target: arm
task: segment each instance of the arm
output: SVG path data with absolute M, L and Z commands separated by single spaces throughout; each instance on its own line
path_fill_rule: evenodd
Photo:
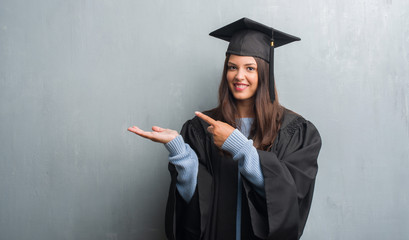
M 197 182 L 206 182 L 205 186 L 210 186 L 211 179 L 207 173 L 206 169 L 199 171 L 200 167 L 199 160 L 204 159 L 205 151 L 201 143 L 204 139 L 203 134 L 195 134 L 196 131 L 192 124 L 192 121 L 188 121 L 183 125 L 180 138 L 178 132 L 171 129 L 166 129 L 155 126 L 152 127 L 153 132 L 144 131 L 135 126 L 128 128 L 128 131 L 132 132 L 144 138 L 157 142 L 167 144 L 168 149 L 172 152 L 169 158 L 170 161 L 168 167 L 171 177 L 171 181 L 166 209 L 165 224 L 165 231 L 168 239 L 198 239 L 201 233 L 201 219 L 200 210 L 205 211 L 206 204 L 199 206 L 200 199 L 199 194 L 203 196 L 209 196 L 210 187 L 197 188 Z M 169 142 L 177 138 L 173 143 Z M 193 146 L 194 152 L 189 146 Z M 185 141 L 189 145 L 184 144 Z
M 188 203 L 184 198 L 178 186 L 179 173 L 176 166 L 171 162 L 169 162 L 169 170 L 171 177 L 171 181 L 166 209 L 165 225 L 166 235 L 168 239 L 199 239 L 200 236 L 204 228 L 206 218 L 210 203 L 207 198 L 211 195 L 211 184 L 212 180 L 210 175 L 206 168 L 206 164 L 208 151 L 207 146 L 205 143 L 206 135 L 200 124 L 199 120 L 197 118 L 188 121 L 184 124 L 180 133 L 182 139 L 193 151 L 197 158 L 197 162 L 198 168 L 195 188 L 192 187 L 193 195 Z
M 191 199 L 195 191 L 197 182 L 198 164 L 198 158 L 196 154 L 189 145 L 184 142 L 183 138 L 179 135 L 178 137 L 169 142 L 165 144 L 165 146 L 169 152 L 169 162 L 174 165 L 178 174 L 177 179 L 176 186 L 179 193 L 184 200 L 188 203 Z
M 285 128 L 281 130 L 277 140 L 271 152 L 258 150 L 260 161 L 265 183 L 266 202 L 259 200 L 255 194 L 252 194 L 250 187 L 245 186 L 250 209 L 250 213 L 255 234 L 259 236 L 268 237 L 268 239 L 298 239 L 302 234 L 307 218 L 311 204 L 317 170 L 317 160 L 321 145 L 321 138 L 315 126 L 301 117 L 291 123 Z M 268 227 L 256 223 L 263 222 L 268 224 Z
M 231 153 L 234 160 L 238 161 L 239 169 L 241 173 L 254 187 L 258 194 L 265 197 L 264 186 L 264 179 L 260 164 L 259 157 L 257 150 L 253 145 L 253 141 L 246 138 L 240 131 L 236 129 L 227 139 L 222 146 L 222 149 Z
M 220 121 L 217 121 L 206 115 L 199 112 L 194 113 L 210 125 L 207 129 L 213 136 L 213 140 L 215 145 L 220 148 L 224 150 L 228 151 L 233 155 L 233 159 L 240 162 L 238 162 L 240 171 L 254 186 L 257 192 L 262 196 L 264 196 L 264 182 L 256 149 L 252 144 L 252 140 L 248 140 L 239 130 L 234 128 L 228 124 Z

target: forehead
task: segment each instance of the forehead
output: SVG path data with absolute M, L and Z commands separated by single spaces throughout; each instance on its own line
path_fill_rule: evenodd
M 230 55 L 229 60 L 228 62 L 236 64 L 254 64 L 258 65 L 257 64 L 255 60 L 254 57 L 250 56 L 247 56 L 233 55 L 234 54 Z

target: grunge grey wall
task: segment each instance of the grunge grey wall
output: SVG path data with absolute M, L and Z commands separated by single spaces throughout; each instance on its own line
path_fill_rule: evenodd
M 386 239 L 409 240 L 409 22 L 409 2 L 405 0 L 328 1 L 324 0 L 290 1 L 215 1 L 179 0 L 175 1 L 87 0 L 0 0 L 0 239 L 9 240 L 49 239 L 94 240 L 164 239 L 164 213 L 169 181 L 167 169 L 167 152 L 163 146 L 140 138 L 126 131 L 129 126 L 137 125 L 144 129 L 157 125 L 179 130 L 184 122 L 194 116 L 194 111 L 214 107 L 227 43 L 207 36 L 212 30 L 245 16 L 300 37 L 301 41 L 276 50 L 276 76 L 280 100 L 283 105 L 303 115 L 317 126 L 323 138 L 323 147 L 319 159 L 319 172 L 313 204 L 303 240 Z

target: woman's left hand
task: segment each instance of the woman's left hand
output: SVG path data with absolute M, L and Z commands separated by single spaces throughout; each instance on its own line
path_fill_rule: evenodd
M 221 121 L 217 121 L 206 115 L 200 112 L 195 112 L 196 116 L 200 117 L 202 119 L 210 125 L 207 129 L 213 136 L 214 142 L 214 143 L 217 147 L 221 148 L 223 144 L 230 135 L 235 129 L 230 125 L 226 123 Z

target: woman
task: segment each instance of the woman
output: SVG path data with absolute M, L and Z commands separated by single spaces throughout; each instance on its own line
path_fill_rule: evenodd
M 314 125 L 299 115 L 281 106 L 276 97 L 277 93 L 274 87 L 273 64 L 274 48 L 299 39 L 246 18 L 243 18 L 211 33 L 210 35 L 229 41 L 219 93 L 219 104 L 216 108 L 204 113 L 196 112 L 197 116 L 184 124 L 180 136 L 175 130 L 152 127 L 153 132 L 146 132 L 134 126 L 127 130 L 154 141 L 164 143 L 169 152 L 169 170 L 172 177 L 166 213 L 166 231 L 168 239 L 299 239 L 303 231 L 310 208 L 317 169 L 317 159 L 321 144 L 320 136 Z

